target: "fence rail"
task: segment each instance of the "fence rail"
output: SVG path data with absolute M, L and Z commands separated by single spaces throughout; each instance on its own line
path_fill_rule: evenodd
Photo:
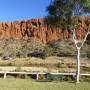
M 26 75 L 36 75 L 36 79 L 38 80 L 39 79 L 39 75 L 46 75 L 49 73 L 43 73 L 33 72 L 11 72 L 1 71 L 0 74 L 3 74 L 4 76 L 4 80 L 7 76 L 7 74 L 8 74 L 12 75 L 10 74 L 15 75 L 21 75 L 19 74 L 23 75 L 21 74 Z M 48 74 L 54 75 L 73 75 L 73 76 L 77 74 L 75 73 L 51 73 Z M 84 76 L 90 76 L 90 73 L 82 73 L 79 75 Z

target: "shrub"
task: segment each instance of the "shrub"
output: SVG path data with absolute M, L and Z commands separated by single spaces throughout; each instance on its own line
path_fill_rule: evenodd
M 53 75 L 48 73 L 47 76 L 47 80 L 52 80 L 57 81 L 61 81 L 65 78 L 64 77 L 63 75 Z
M 3 55 L 2 51 L 1 53 L 0 51 L 0 57 L 4 56 Z
M 87 51 L 87 57 L 90 58 L 90 51 Z
M 28 53 L 28 56 L 31 57 L 38 57 L 44 59 L 48 57 L 53 55 L 53 52 L 51 48 L 50 48 L 46 45 L 44 46 L 42 46 L 40 50 L 40 48 L 38 48 L 34 51 L 30 53 Z
M 76 79 L 72 76 L 69 76 L 65 75 L 67 76 L 63 75 L 57 75 L 47 74 L 47 78 L 48 80 L 61 81 L 72 81 Z
M 68 43 L 70 42 L 60 41 L 57 41 L 49 43 L 49 46 L 53 49 L 54 53 L 54 55 L 61 56 L 65 56 L 63 57 L 68 56 L 73 56 L 75 53 L 75 47 L 74 49 L 73 44 Z

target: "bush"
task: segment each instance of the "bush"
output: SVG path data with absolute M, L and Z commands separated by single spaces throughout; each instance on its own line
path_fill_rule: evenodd
M 36 52 L 29 53 L 28 56 L 31 57 L 36 57 L 43 58 L 44 54 L 43 52 L 39 52 L 35 51 Z
M 45 46 L 42 52 L 43 52 L 43 56 L 42 59 L 44 59 L 48 57 L 53 55 L 53 53 L 52 49 L 47 46 Z
M 8 56 L 4 56 L 3 55 L 2 60 L 11 60 L 14 59 Z
M 65 78 L 64 77 L 63 75 L 57 75 L 47 74 L 47 80 L 52 80 L 57 81 L 61 81 Z
M 68 75 L 64 76 L 66 75 L 57 75 L 47 74 L 47 78 L 48 80 L 61 81 L 71 81 L 75 80 L 75 77 L 71 76 L 66 76 Z
M 2 51 L 0 54 L 0 57 L 4 56 L 3 55 Z
M 72 43 L 71 45 L 69 42 L 61 41 L 57 41 L 49 43 L 49 47 L 51 47 L 52 48 L 54 52 L 53 51 L 54 55 L 61 56 L 65 56 L 63 57 L 67 56 L 65 57 L 69 56 L 73 56 L 75 53 L 75 49 Z
M 50 48 L 46 45 L 44 46 L 42 46 L 41 49 L 38 49 L 30 53 L 29 52 L 27 56 L 30 57 L 38 57 L 44 59 L 48 57 L 53 55 L 53 52 L 51 48 Z
M 87 51 L 87 57 L 90 58 L 90 51 Z
M 17 58 L 17 57 L 21 58 L 34 57 L 38 57 L 44 59 L 50 56 L 61 56 L 68 57 L 76 55 L 77 52 L 73 43 L 64 41 L 59 41 L 61 40 L 51 42 L 47 44 L 44 44 L 37 40 L 34 40 L 33 38 L 26 40 L 21 40 L 13 39 L 13 38 L 9 40 L 4 40 L 1 42 L 0 43 L 1 47 L 0 45 L 0 56 L 7 60 L 7 57 L 13 58 Z M 85 52 L 84 53 L 86 54 L 82 55 L 84 54 L 81 54 L 81 57 L 86 57 L 90 58 L 90 49 L 88 49 L 88 52 L 86 49 L 88 48 L 82 48 L 81 53 Z M 86 46 L 89 47 L 89 46 L 90 45 Z M 84 47 L 86 47 L 85 45 Z

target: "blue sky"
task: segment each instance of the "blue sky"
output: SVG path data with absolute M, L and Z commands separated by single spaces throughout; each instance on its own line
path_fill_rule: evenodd
M 8 21 L 21 20 L 25 19 L 38 18 L 43 17 L 48 13 L 45 11 L 47 6 L 49 5 L 51 0 L 0 0 L 0 21 Z
M 46 7 L 50 4 L 51 0 L 0 0 L 0 21 L 10 21 L 21 20 L 26 19 L 37 18 L 41 18 L 46 16 L 46 14 L 47 16 Z M 90 16 L 90 14 L 87 14 L 87 16 Z

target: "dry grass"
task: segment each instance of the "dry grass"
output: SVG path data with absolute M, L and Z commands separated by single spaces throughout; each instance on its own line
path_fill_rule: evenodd
M 47 59 L 43 60 L 39 58 L 33 58 L 35 57 L 29 58 L 17 58 L 13 60 L 0 60 L 0 66 L 4 66 L 1 68 L 0 69 L 1 70 L 8 70 L 12 71 L 16 70 L 16 67 L 22 67 L 22 69 L 20 70 L 25 71 L 36 71 L 34 70 L 44 72 L 51 72 L 49 71 L 56 72 L 75 72 L 76 70 L 76 59 L 70 57 L 66 58 L 68 57 L 60 57 L 62 58 L 58 57 L 54 56 L 55 57 L 48 57 Z M 86 59 L 81 59 L 81 67 L 82 71 L 81 69 L 82 72 L 87 71 L 87 70 L 90 66 L 90 61 Z M 14 67 L 11 69 L 9 68 L 5 69 L 5 65 L 6 67 L 9 66 Z

